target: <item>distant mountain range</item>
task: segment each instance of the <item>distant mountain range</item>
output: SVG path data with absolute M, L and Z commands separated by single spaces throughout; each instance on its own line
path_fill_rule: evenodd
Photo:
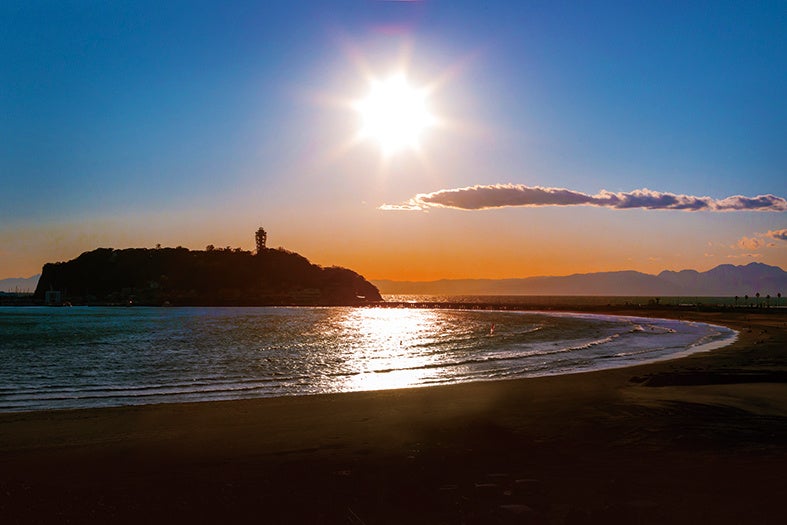
M 442 280 L 419 282 L 380 280 L 370 281 L 384 294 L 463 295 L 595 295 L 618 296 L 753 296 L 758 292 L 763 296 L 780 294 L 787 295 L 787 272 L 778 267 L 759 263 L 751 263 L 745 266 L 721 265 L 705 272 L 698 272 L 694 270 L 666 271 L 654 275 L 633 271 L 604 272 L 563 276 L 536 277 L 513 279 L 478 279 Z M 0 279 L 0 292 L 34 292 L 41 274 L 26 278 Z
M 650 296 L 749 296 L 753 298 L 758 293 L 775 297 L 778 293 L 787 294 L 787 273 L 781 268 L 760 263 L 751 263 L 744 266 L 724 264 L 705 272 L 699 272 L 694 270 L 666 271 L 654 275 L 633 271 L 603 272 L 562 276 L 548 276 L 512 279 L 472 279 L 413 282 L 382 280 L 371 281 L 384 294 L 461 295 L 555 295 Z
M 14 278 L 0 279 L 0 292 L 26 292 L 33 293 L 36 287 L 41 274 L 37 274 L 28 278 Z

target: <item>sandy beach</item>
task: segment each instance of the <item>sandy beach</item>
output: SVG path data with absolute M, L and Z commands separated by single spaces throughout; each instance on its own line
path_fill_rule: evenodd
M 669 317 L 723 324 L 741 332 L 737 341 L 728 347 L 680 359 L 622 369 L 521 380 L 414 389 L 236 401 L 0 414 L 0 520 L 4 523 L 69 523 L 212 522 L 390 524 L 399 523 L 516 523 L 561 524 L 604 523 L 783 523 L 787 498 L 787 310 L 701 312 L 670 309 L 618 310 L 609 313 Z

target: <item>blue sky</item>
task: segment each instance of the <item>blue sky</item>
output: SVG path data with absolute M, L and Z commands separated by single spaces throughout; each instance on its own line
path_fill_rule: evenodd
M 721 199 L 735 195 L 787 197 L 787 5 L 783 2 L 371 2 L 5 2 L 0 9 L 0 278 L 35 274 L 46 261 L 69 259 L 97 246 L 228 245 L 252 248 L 254 229 L 265 226 L 273 243 L 298 251 L 318 263 L 346 265 L 372 278 L 507 277 L 623 269 L 650 271 L 760 261 L 787 267 L 787 243 L 774 233 L 787 227 L 785 211 L 726 212 L 519 206 L 472 211 L 443 208 L 414 213 L 380 211 L 380 205 L 406 202 L 418 194 L 473 186 L 514 185 L 567 189 L 587 194 L 644 190 Z M 368 75 L 383 75 L 403 67 L 412 81 L 435 86 L 430 102 L 447 124 L 426 135 L 420 151 L 382 160 L 374 145 L 351 141 L 357 122 L 347 103 L 363 93 Z M 475 249 L 466 257 L 468 239 Z

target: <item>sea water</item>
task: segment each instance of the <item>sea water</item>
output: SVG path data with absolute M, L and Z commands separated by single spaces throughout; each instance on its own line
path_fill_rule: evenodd
M 411 387 L 571 373 L 643 363 L 711 349 L 731 342 L 737 333 L 725 327 L 684 321 L 585 314 L 445 309 L 319 307 L 280 308 L 0 307 L 0 411 L 56 409 L 299 395 Z

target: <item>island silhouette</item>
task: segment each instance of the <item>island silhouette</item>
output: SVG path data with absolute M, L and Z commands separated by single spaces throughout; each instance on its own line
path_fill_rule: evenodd
M 301 255 L 281 248 L 272 249 L 265 246 L 267 234 L 261 227 L 256 233 L 257 253 L 236 248 L 216 248 L 210 245 L 204 250 L 192 250 L 182 247 L 130 248 L 124 249 L 100 248 L 83 253 L 70 261 L 45 264 L 34 294 L 34 300 L 48 304 L 157 305 L 189 306 L 346 305 L 358 305 L 382 300 L 378 289 L 361 275 L 347 268 L 317 266 Z

